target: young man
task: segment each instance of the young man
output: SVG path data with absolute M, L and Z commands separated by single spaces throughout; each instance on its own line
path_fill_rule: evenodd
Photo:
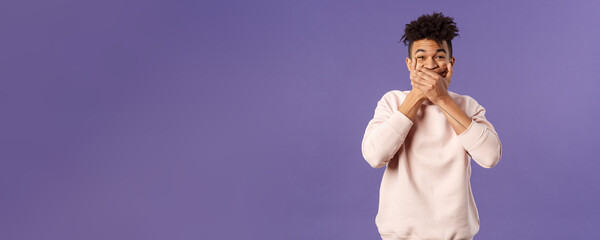
M 375 221 L 382 240 L 421 239 L 471 239 L 479 231 L 480 223 L 470 184 L 471 169 L 470 158 L 484 168 L 491 168 L 499 162 L 502 153 L 500 140 L 493 126 L 485 117 L 485 110 L 478 102 L 468 95 L 461 95 L 447 90 L 452 78 L 454 61 L 451 40 L 458 35 L 458 30 L 452 18 L 434 12 L 432 15 L 424 15 L 406 25 L 403 41 L 408 45 L 409 52 L 406 62 L 410 75 L 412 90 L 408 91 L 392 90 L 384 94 L 377 104 L 373 118 L 368 122 L 362 142 L 362 153 L 364 158 L 372 168 L 380 168 L 386 166 L 380 187 L 379 208 Z

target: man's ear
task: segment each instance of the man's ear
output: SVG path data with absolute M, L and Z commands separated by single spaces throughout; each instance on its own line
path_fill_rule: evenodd
M 406 65 L 409 72 L 411 71 L 411 67 L 410 67 L 412 63 L 412 61 L 408 56 L 406 59 Z
M 450 62 L 453 68 L 454 68 L 455 61 L 455 57 L 452 57 L 450 60 Z

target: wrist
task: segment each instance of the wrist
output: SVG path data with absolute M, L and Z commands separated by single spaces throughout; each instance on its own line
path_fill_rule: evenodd
M 410 91 L 407 97 L 409 97 L 414 100 L 420 102 L 422 102 L 426 100 L 427 99 L 426 95 L 418 93 L 417 93 L 414 89 Z
M 446 105 L 450 102 L 448 101 L 453 101 L 451 97 L 449 95 L 445 95 L 447 96 L 438 97 L 434 103 L 434 104 L 439 105 Z

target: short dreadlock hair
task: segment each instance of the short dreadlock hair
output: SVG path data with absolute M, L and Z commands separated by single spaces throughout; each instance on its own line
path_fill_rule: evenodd
M 416 20 L 412 21 L 407 25 L 406 23 L 405 32 L 400 41 L 409 46 L 408 47 L 409 58 L 411 55 L 411 48 L 414 41 L 425 39 L 430 39 L 436 41 L 440 47 L 445 39 L 449 48 L 449 56 L 452 57 L 452 47 L 451 40 L 456 36 L 458 36 L 458 29 L 452 17 L 444 16 L 441 12 L 439 13 L 434 12 L 432 15 L 425 14 L 421 16 Z

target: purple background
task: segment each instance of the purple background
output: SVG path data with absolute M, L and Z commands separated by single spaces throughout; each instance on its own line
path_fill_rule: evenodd
M 503 145 L 503 155 L 499 165 L 487 170 L 472 162 L 472 186 L 482 225 L 476 239 L 589 239 L 600 234 L 598 199 L 600 194 L 597 153 L 600 148 L 599 91 L 600 58 L 599 1 L 558 1 L 482 3 L 478 1 L 151 1 L 10 1 L 0 3 L 0 102 L 1 106 L 0 239 L 379 239 L 375 224 L 380 180 L 385 168 L 372 169 L 362 157 L 360 145 L 367 122 L 372 118 L 377 101 L 389 90 L 410 90 L 410 82 L 404 60 L 407 50 L 399 41 L 405 24 L 425 13 L 440 11 L 455 18 L 461 35 L 453 41 L 456 61 L 451 91 L 472 96 L 487 109 L 486 117 L 495 125 Z

